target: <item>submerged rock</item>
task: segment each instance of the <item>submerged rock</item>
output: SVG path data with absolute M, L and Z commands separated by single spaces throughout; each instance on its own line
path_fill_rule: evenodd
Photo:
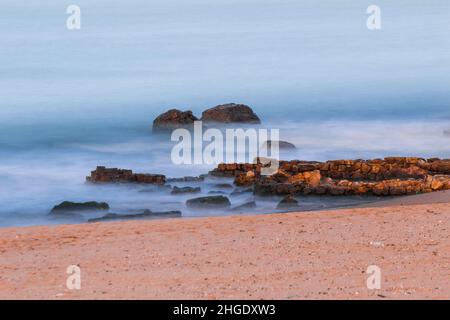
M 215 184 L 214 187 L 226 189 L 232 189 L 233 187 L 234 186 L 228 183 L 218 183 L 220 184 Z
M 191 208 L 203 208 L 207 209 L 222 208 L 226 208 L 230 206 L 231 204 L 228 198 L 224 196 L 207 196 L 205 197 L 201 197 L 187 200 L 186 205 Z
M 227 194 L 227 193 L 223 191 L 212 190 L 207 193 L 209 194 Z
M 64 201 L 58 205 L 54 206 L 50 213 L 51 214 L 66 214 L 77 213 L 85 211 L 105 211 L 109 210 L 109 205 L 104 202 L 95 202 L 95 201 L 79 203 L 67 201 Z
M 109 213 L 102 217 L 90 219 L 89 218 L 88 222 L 97 222 L 117 220 L 137 220 L 150 218 L 161 217 L 178 217 L 182 215 L 181 211 L 175 211 L 157 212 L 153 212 L 149 210 L 145 210 L 141 213 L 129 214 L 123 214 Z
M 280 140 L 279 142 L 278 140 L 278 145 L 279 149 L 283 149 L 285 150 L 292 149 L 296 149 L 296 146 L 293 144 L 289 142 Z M 271 148 L 273 143 L 277 141 L 267 140 L 263 145 L 264 148 L 269 149 Z
M 205 180 L 205 176 L 201 175 L 202 176 L 187 176 L 179 178 L 170 178 L 165 181 L 169 183 L 176 182 L 201 182 Z
M 201 191 L 201 188 L 199 187 L 188 187 L 190 186 L 184 187 L 180 187 L 174 186 L 171 192 L 171 194 L 175 194 L 192 193 L 197 193 Z
M 238 188 L 234 189 L 232 193 L 229 195 L 233 196 L 237 196 L 249 193 L 253 193 L 253 189 L 252 188 L 248 188 L 244 189 L 243 189 Z
M 277 209 L 289 209 L 298 208 L 298 201 L 291 196 L 293 195 L 288 195 L 279 202 L 277 206 Z
M 235 211 L 238 211 L 250 209 L 256 208 L 256 202 L 254 201 L 250 201 L 248 202 L 243 204 L 235 207 L 231 210 Z
M 153 132 L 158 133 L 165 132 L 169 132 L 175 129 L 182 128 L 192 129 L 194 122 L 199 119 L 193 115 L 192 111 L 183 111 L 176 109 L 172 109 L 158 116 L 153 122 L 153 129 L 152 127 Z
M 202 114 L 201 120 L 206 123 L 241 123 L 256 124 L 260 124 L 261 122 L 259 118 L 253 111 L 249 106 L 242 104 L 229 103 L 229 104 L 218 105 L 218 106 L 205 110 Z

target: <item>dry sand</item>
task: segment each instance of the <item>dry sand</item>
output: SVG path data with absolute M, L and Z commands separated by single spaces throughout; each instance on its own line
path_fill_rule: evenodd
M 0 229 L 0 299 L 262 299 L 450 299 L 450 192 L 426 196 L 428 204 L 349 209 L 319 212 L 161 220 Z M 66 268 L 70 265 L 79 265 L 81 269 L 81 290 L 66 289 Z M 380 290 L 369 290 L 366 285 L 368 265 L 380 266 L 382 278 Z M 413 197 L 408 200 L 402 200 L 404 204 L 414 204 L 418 198 Z

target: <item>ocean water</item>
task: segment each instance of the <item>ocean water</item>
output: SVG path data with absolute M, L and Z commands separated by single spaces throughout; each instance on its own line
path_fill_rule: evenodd
M 192 110 L 198 115 L 206 108 L 222 103 L 237 102 L 251 105 L 262 120 L 262 127 L 280 129 L 281 138 L 297 145 L 297 150 L 281 154 L 283 159 L 325 160 L 348 158 L 375 158 L 395 155 L 450 158 L 450 136 L 445 133 L 450 127 L 450 3 L 446 1 L 376 1 L 381 10 L 382 30 L 371 31 L 366 28 L 366 7 L 374 3 L 365 1 L 223 0 L 212 1 L 200 0 L 185 1 L 165 0 L 96 1 L 78 0 L 82 15 L 81 29 L 73 32 L 66 29 L 66 3 L 48 0 L 32 1 L 17 0 L 1 2 L 0 38 L 0 226 L 29 225 L 72 222 L 49 218 L 48 211 L 60 201 L 107 201 L 115 212 L 145 209 L 160 210 L 182 210 L 184 216 L 207 214 L 230 214 L 230 212 L 190 212 L 183 203 L 190 196 L 171 196 L 166 192 L 140 186 L 92 186 L 84 183 L 85 177 L 98 165 L 132 169 L 136 172 L 162 173 L 174 177 L 205 173 L 213 167 L 209 165 L 176 166 L 171 162 L 170 151 L 174 144 L 166 137 L 152 135 L 150 126 L 155 116 L 172 107 Z M 349 204 L 328 199 L 309 198 L 300 200 L 305 209 Z M 272 212 L 277 199 L 257 199 L 258 207 L 255 212 Z M 233 206 L 250 200 L 250 194 L 231 198 Z M 203 194 L 215 189 L 215 181 L 207 181 Z

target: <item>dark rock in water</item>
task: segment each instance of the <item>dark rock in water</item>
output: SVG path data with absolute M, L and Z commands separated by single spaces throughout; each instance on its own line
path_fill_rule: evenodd
M 89 183 L 133 183 L 150 184 L 161 185 L 165 184 L 166 177 L 164 175 L 154 174 L 137 174 L 130 170 L 114 168 L 107 168 L 103 166 L 98 166 L 95 170 L 91 172 L 91 176 L 85 178 Z
M 170 191 L 172 190 L 172 186 L 168 184 L 163 184 L 165 185 L 161 185 L 151 186 L 153 187 L 143 189 L 138 191 L 138 192 L 142 193 L 146 193 L 158 191 Z
M 248 193 L 253 193 L 253 189 L 251 188 L 244 189 L 240 189 L 236 188 L 230 195 L 232 196 L 236 196 Z
M 101 203 L 93 201 L 91 202 L 78 203 L 74 202 L 65 201 L 60 204 L 55 206 L 51 211 L 50 214 L 66 214 L 77 213 L 85 211 L 105 211 L 109 210 L 109 204 L 102 202 Z
M 186 177 L 176 178 L 170 178 L 165 181 L 169 183 L 176 182 L 200 182 L 204 181 L 205 177 L 203 176 L 197 176 L 199 177 L 193 176 L 184 176 Z
M 109 213 L 102 217 L 98 218 L 89 219 L 88 222 L 99 222 L 103 221 L 122 220 L 135 220 L 151 218 L 160 217 L 178 217 L 182 215 L 181 211 L 154 212 L 153 212 L 149 210 L 145 210 L 145 211 L 141 213 L 131 214 L 123 214 Z
M 208 209 L 221 208 L 225 208 L 230 206 L 231 204 L 228 198 L 224 196 L 208 196 L 206 197 L 201 197 L 187 200 L 186 205 L 191 208 L 203 208 Z
M 298 208 L 298 201 L 295 199 L 290 195 L 287 196 L 281 200 L 277 206 L 277 209 L 289 209 Z
M 208 194 L 227 194 L 227 193 L 223 191 L 211 190 L 213 191 L 209 191 Z
M 189 129 L 193 128 L 194 121 L 199 120 L 192 113 L 192 111 L 181 111 L 177 109 L 172 109 L 158 116 L 153 122 L 153 127 L 152 129 L 154 133 L 169 132 L 178 128 L 184 128 Z
M 252 201 L 245 203 L 236 207 L 231 210 L 235 211 L 238 211 L 243 210 L 256 208 L 256 203 L 255 201 Z
M 285 149 L 283 150 L 292 149 L 296 149 L 296 147 L 295 145 L 291 143 L 286 141 L 281 141 L 281 139 L 278 143 L 279 149 Z M 269 149 L 271 148 L 273 143 L 277 141 L 268 140 L 263 144 L 264 148 Z
M 199 187 L 188 187 L 190 186 L 184 187 L 180 187 L 174 186 L 171 192 L 171 194 L 175 194 L 192 193 L 197 193 L 201 191 L 201 188 Z
M 233 185 L 226 183 L 218 183 L 220 184 L 215 184 L 214 187 L 226 189 L 230 189 L 233 188 Z
M 231 103 L 229 104 L 219 105 L 204 111 L 202 114 L 202 121 L 206 122 L 219 123 L 239 123 L 260 124 L 261 122 L 259 118 L 248 105 Z

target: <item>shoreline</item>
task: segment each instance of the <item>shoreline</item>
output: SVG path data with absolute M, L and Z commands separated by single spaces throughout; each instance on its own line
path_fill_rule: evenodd
M 355 208 L 310 212 L 301 212 L 160 220 L 134 221 L 31 227 L 3 228 L 0 237 L 0 299 L 419 299 L 450 299 L 448 262 L 450 249 L 450 193 L 446 192 L 433 197 L 432 203 L 414 204 L 418 196 L 411 197 L 407 205 Z M 382 288 L 378 290 L 367 290 L 365 269 L 370 265 L 378 265 L 382 273 Z M 79 265 L 82 273 L 81 291 L 66 289 L 66 270 L 69 265 Z M 445 200 L 441 197 L 448 197 L 446 203 L 434 203 Z

